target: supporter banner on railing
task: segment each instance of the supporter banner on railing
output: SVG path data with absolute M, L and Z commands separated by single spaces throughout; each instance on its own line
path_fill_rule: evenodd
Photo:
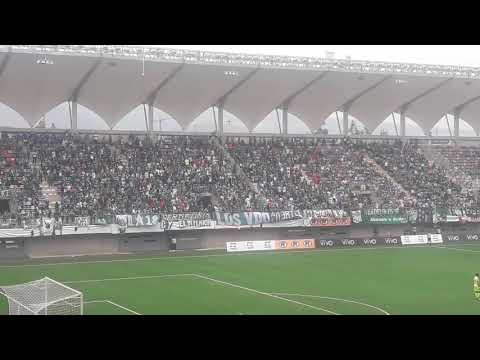
M 112 226 L 112 233 L 129 233 L 152 232 L 159 232 L 164 230 L 161 225 L 160 216 L 158 215 L 134 214 L 136 215 L 115 215 L 115 223 L 119 226 Z
M 0 218 L 0 229 L 5 229 L 15 227 L 17 223 L 17 221 L 16 219 L 6 218 Z
M 480 209 L 463 209 L 465 221 L 467 223 L 480 223 Z
M 92 222 L 93 225 L 109 225 L 113 223 L 112 217 L 110 216 L 106 217 L 96 217 Z
M 53 218 L 42 218 L 41 221 L 40 226 L 41 224 L 40 231 L 41 235 L 47 236 L 53 234 L 53 232 L 55 224 L 55 219 Z
M 433 223 L 480 223 L 480 209 L 474 208 L 461 208 L 441 209 L 437 208 L 434 212 L 433 217 Z
M 25 219 L 22 221 L 23 229 L 27 230 L 38 229 L 40 226 L 40 219 L 31 218 L 29 219 Z
M 372 224 L 407 224 L 409 219 L 406 213 L 402 213 L 399 209 L 367 209 L 362 212 L 362 222 Z
M 287 222 L 289 226 L 304 226 L 303 216 L 302 211 L 299 210 L 295 211 L 267 212 L 248 212 L 226 213 L 215 212 L 215 219 L 219 227 L 226 226 L 250 226 L 263 224 L 267 224 L 271 226 L 285 226 Z
M 115 220 L 117 224 L 121 226 L 132 227 L 146 227 L 154 226 L 159 224 L 160 219 L 159 215 L 146 215 L 139 214 L 135 215 L 116 215 Z
M 419 209 L 409 210 L 409 211 L 412 215 L 412 221 L 410 222 L 414 223 L 413 218 L 413 214 L 416 214 L 416 223 L 419 224 L 432 224 L 433 222 L 433 209 L 429 208 L 417 208 Z
M 215 212 L 215 218 L 218 227 L 227 226 L 253 226 L 262 224 L 266 227 L 288 227 L 305 226 L 326 227 L 331 226 L 347 226 L 351 225 L 351 219 L 347 212 L 340 210 L 296 210 L 292 211 L 264 212 L 249 212 L 225 213 Z
M 213 228 L 215 224 L 211 219 L 208 213 L 200 212 L 195 213 L 173 214 L 144 215 L 140 214 L 134 215 L 117 215 L 115 221 L 120 227 L 121 231 L 130 228 L 136 228 L 131 232 L 140 231 L 152 231 L 175 230 L 195 229 L 208 228 Z
M 77 233 L 160 232 L 168 230 L 219 229 L 233 227 L 248 227 L 253 226 L 274 227 L 333 227 L 348 226 L 355 224 L 379 225 L 428 223 L 429 218 L 432 222 L 434 217 L 436 222 L 463 223 L 474 223 L 480 221 L 480 209 L 436 209 L 435 213 L 430 209 L 403 210 L 395 209 L 364 209 L 360 211 L 347 212 L 336 210 L 305 210 L 266 212 L 247 212 L 225 213 L 217 212 L 210 214 L 205 212 L 178 214 L 162 214 L 146 215 L 142 214 L 128 215 L 102 215 L 102 217 L 63 217 L 62 235 Z M 30 231 L 34 230 L 34 236 L 42 235 L 47 236 L 53 235 L 55 220 L 47 218 L 26 219 L 17 224 L 17 219 L 6 219 L 0 219 L 0 233 L 0 237 L 32 236 Z M 55 235 L 60 235 L 60 224 L 57 223 Z
M 75 217 L 75 225 L 79 227 L 88 227 L 90 223 L 90 218 L 88 217 Z
M 315 248 L 315 239 L 295 239 L 293 240 L 275 240 L 253 241 L 229 242 L 226 243 L 226 248 L 227 252 L 234 252 L 255 251 L 278 250 L 303 249 L 311 249 Z
M 209 213 L 201 212 L 193 212 L 195 213 L 191 213 L 169 214 L 161 214 L 161 220 L 164 221 L 171 221 L 169 222 L 181 221 L 188 220 L 186 221 L 201 220 L 207 220 L 211 219 Z
M 314 218 L 310 219 L 310 226 L 315 227 L 331 227 L 346 226 L 350 226 L 352 222 L 350 217 L 345 217 L 347 218 Z
M 362 209 L 364 210 L 352 211 L 352 218 L 355 224 L 356 223 L 385 225 L 398 224 L 416 223 L 417 219 L 417 213 L 415 210 L 411 211 L 403 211 L 399 209 Z
M 172 230 L 199 229 L 206 228 L 214 228 L 215 222 L 211 220 L 209 213 L 198 212 L 196 213 L 174 214 L 161 214 L 162 227 L 163 229 Z
M 347 226 L 351 226 L 352 222 L 351 218 L 348 213 L 342 210 L 303 210 L 303 217 L 308 220 L 307 225 L 314 227 L 328 227 Z

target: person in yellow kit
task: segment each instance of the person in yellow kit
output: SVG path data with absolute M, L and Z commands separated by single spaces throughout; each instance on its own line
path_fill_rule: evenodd
M 480 301 L 480 278 L 478 273 L 476 273 L 474 277 L 474 286 L 473 284 L 474 290 L 474 295 L 476 299 Z

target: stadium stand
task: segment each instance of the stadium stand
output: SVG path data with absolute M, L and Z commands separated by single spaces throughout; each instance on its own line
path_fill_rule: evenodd
M 400 184 L 415 198 L 415 207 L 468 207 L 476 205 L 478 202 L 471 192 L 462 188 L 462 184 L 456 183 L 448 178 L 446 168 L 442 167 L 426 158 L 418 146 L 419 145 L 398 141 L 392 143 L 384 142 L 373 142 L 366 144 L 366 148 L 372 158 L 380 165 Z
M 437 151 L 450 162 L 451 167 L 455 170 L 461 170 L 472 177 L 476 177 L 480 175 L 480 148 L 476 146 L 460 146 L 458 147 L 450 146 L 436 148 Z
M 415 121 L 425 134 L 429 133 L 442 114 L 454 114 L 453 131 L 447 143 L 459 140 L 460 119 L 469 123 L 478 134 L 478 95 L 480 72 L 479 68 L 396 63 L 238 54 L 224 54 L 199 51 L 116 46 L 64 45 L 0 45 L 3 83 L 1 94 L 2 102 L 20 115 L 30 128 L 24 132 L 20 127 L 3 128 L 0 143 L 0 191 L 12 192 L 7 208 L 3 197 L 1 211 L 22 218 L 57 215 L 77 217 L 143 213 L 180 213 L 218 210 L 222 213 L 249 210 L 338 209 L 347 210 L 452 207 L 474 207 L 478 205 L 478 149 L 442 146 L 435 151 L 408 142 L 408 119 Z M 105 121 L 108 129 L 97 134 L 80 120 L 79 106 L 88 108 Z M 69 132 L 46 122 L 46 115 L 60 104 L 68 105 Z M 216 136 L 200 134 L 190 126 L 210 108 Z M 143 106 L 144 120 L 135 124 L 134 135 L 117 127 L 126 116 Z M 224 126 L 227 113 L 237 118 L 250 131 L 233 138 Z M 251 134 L 274 111 L 277 115 L 279 136 L 268 133 Z M 165 112 L 182 129 L 178 132 L 162 129 L 157 110 Z M 398 141 L 390 141 L 382 126 L 387 114 L 391 114 Z M 340 135 L 328 135 L 319 130 L 334 113 Z M 294 136 L 293 115 L 312 133 Z M 418 137 L 426 145 L 433 140 L 431 136 Z M 45 89 L 48 96 L 38 96 L 38 88 Z M 362 130 L 356 128 L 355 118 L 363 124 Z M 380 136 L 374 134 L 380 128 Z
M 64 216 L 90 216 L 104 214 L 171 212 L 184 212 L 207 210 L 211 204 L 202 200 L 202 195 L 213 194 L 213 203 L 217 203 L 221 209 L 230 209 L 237 201 L 235 194 L 237 190 L 247 189 L 235 174 L 233 165 L 226 160 L 221 151 L 211 144 L 208 137 L 163 137 L 153 143 L 147 140 L 132 136 L 115 140 L 105 137 L 101 139 L 94 136 L 75 136 L 68 134 L 16 134 L 1 140 L 1 148 L 11 148 L 15 153 L 14 165 L 2 161 L 2 173 L 6 174 L 4 186 L 15 191 L 18 200 L 25 205 L 17 214 L 21 216 L 36 216 L 54 211 L 60 212 Z M 57 207 L 48 204 L 48 196 L 44 196 L 46 186 L 55 189 L 60 198 Z
M 307 209 L 329 209 L 356 210 L 364 208 L 387 209 L 478 206 L 478 199 L 468 182 L 458 176 L 454 182 L 448 174 L 452 169 L 432 162 L 424 156 L 419 146 L 398 141 L 368 142 L 348 139 L 280 138 L 251 137 L 246 141 L 240 138 L 229 138 L 222 144 L 214 136 L 162 136 L 152 141 L 148 137 L 134 136 L 97 136 L 66 133 L 17 133 L 2 137 L 0 141 L 0 161 L 1 187 L 14 193 L 15 205 L 6 216 L 25 218 L 56 215 L 67 216 L 100 216 L 131 213 L 179 213 L 217 210 L 227 212 L 250 210 L 264 211 Z M 453 173 L 456 166 L 465 166 L 469 176 L 475 176 L 476 164 L 475 149 L 445 147 L 439 150 L 452 163 Z
M 479 162 L 480 148 L 476 146 L 423 146 L 421 149 L 424 155 L 431 160 L 445 169 L 447 177 L 455 183 L 462 186 L 462 190 L 477 198 L 480 187 L 480 179 Z
M 315 140 L 303 138 L 297 139 L 283 139 L 276 141 L 269 141 L 262 139 L 251 138 L 251 143 L 247 144 L 242 141 L 235 143 L 230 142 L 228 146 L 237 162 L 257 187 L 263 201 L 256 203 L 255 207 L 272 210 L 286 210 L 310 208 L 327 209 L 359 209 L 366 206 L 377 208 L 396 208 L 405 206 L 405 195 L 395 183 L 385 176 L 377 172 L 361 145 L 348 140 Z

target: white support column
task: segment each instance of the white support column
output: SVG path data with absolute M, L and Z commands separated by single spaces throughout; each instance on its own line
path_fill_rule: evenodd
M 217 135 L 220 137 L 222 137 L 224 132 L 223 130 L 224 126 L 223 114 L 224 106 L 223 102 L 219 104 L 218 109 L 218 120 Z
M 346 136 L 348 135 L 349 127 L 349 120 L 348 122 L 349 116 L 349 108 L 347 107 L 345 107 L 343 111 L 343 135 Z
M 154 128 L 154 107 L 152 103 L 148 104 L 148 132 L 151 133 L 153 132 Z
M 406 134 L 405 128 L 406 130 L 405 119 L 405 110 L 401 110 L 400 115 L 400 135 L 402 139 L 405 138 Z
M 459 136 L 459 127 L 460 113 L 460 109 L 455 109 L 454 112 L 454 137 L 456 140 Z
M 72 118 L 71 129 L 73 130 L 77 130 L 78 127 L 77 122 L 77 100 L 75 99 L 71 101 L 71 106 Z
M 288 133 L 288 105 L 285 104 L 282 109 L 282 126 L 283 134 L 287 135 Z

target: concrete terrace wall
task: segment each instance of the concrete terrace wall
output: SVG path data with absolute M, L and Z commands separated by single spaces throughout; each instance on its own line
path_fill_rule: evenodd
M 267 228 L 247 228 L 237 229 L 176 231 L 147 233 L 67 235 L 52 237 L 17 238 L 0 240 L 0 260 L 89 255 L 143 253 L 163 251 L 168 251 L 170 247 L 170 238 L 176 238 L 177 250 L 224 249 L 228 241 L 284 240 L 314 238 L 318 248 L 342 246 L 398 245 L 398 239 L 407 231 L 412 231 L 411 226 L 394 225 L 392 226 L 359 226 L 348 228 Z M 449 243 L 468 242 L 480 242 L 480 225 L 446 225 L 442 227 L 443 241 Z M 437 231 L 430 227 L 417 227 L 417 234 L 434 233 Z M 396 238 L 397 243 L 386 243 L 385 239 Z
M 32 238 L 25 241 L 25 252 L 28 257 L 33 258 L 56 256 L 90 255 L 99 254 L 115 254 L 119 252 L 118 240 L 111 235 L 95 234 L 96 235 L 82 236 L 64 236 Z

